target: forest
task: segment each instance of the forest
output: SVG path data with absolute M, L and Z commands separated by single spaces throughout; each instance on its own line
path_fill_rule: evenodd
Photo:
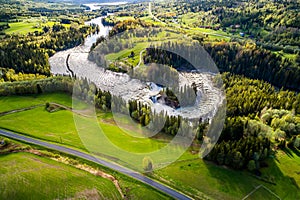
M 169 8 L 174 8 L 171 13 L 176 16 L 178 22 L 189 27 L 206 27 L 224 31 L 229 33 L 236 34 L 241 32 L 245 33 L 247 37 L 254 40 L 258 44 L 268 46 L 270 50 L 274 49 L 292 52 L 295 53 L 299 52 L 300 27 L 299 14 L 299 1 L 264 1 L 266 0 L 254 1 L 224 0 L 222 1 L 212 0 L 199 3 L 197 0 L 181 0 L 177 2 L 168 2 L 158 9 L 157 13 L 159 18 L 164 21 L 169 21 L 174 18 L 168 19 L 163 15 L 159 15 L 159 11 Z M 185 21 L 184 19 L 187 13 L 194 14 L 194 19 L 189 22 Z
M 227 43 L 223 42 L 205 42 L 203 45 L 204 48 L 210 55 L 215 62 L 220 72 L 228 72 L 243 75 L 250 78 L 264 80 L 279 88 L 284 88 L 299 91 L 300 89 L 300 69 L 298 64 L 294 63 L 289 60 L 274 54 L 268 50 L 258 47 L 254 44 L 248 44 L 242 45 L 236 42 L 231 42 Z M 151 47 L 147 49 L 146 55 L 144 58 L 144 63 L 157 62 L 163 64 L 167 64 L 172 66 L 179 70 L 182 68 L 192 70 L 194 68 L 191 63 L 179 56 L 161 49 Z M 174 49 L 174 50 L 183 48 L 182 42 L 175 42 L 171 43 L 163 43 L 167 47 L 164 49 Z
M 259 169 L 259 163 L 264 161 L 272 151 L 275 146 L 283 149 L 287 148 L 287 143 L 291 149 L 299 147 L 297 134 L 300 132 L 300 118 L 298 118 L 300 105 L 300 95 L 295 92 L 284 90 L 276 91 L 272 85 L 264 81 L 246 78 L 240 75 L 235 75 L 225 72 L 222 76 L 226 88 L 227 106 L 227 117 L 225 121 L 225 126 L 218 142 L 214 149 L 206 159 L 212 160 L 219 164 L 224 164 L 236 168 L 241 168 Z M 232 159 L 238 159 L 238 163 L 232 162 Z
M 284 89 L 285 88 L 291 88 L 295 90 L 299 90 L 299 68 L 296 66 L 291 66 L 291 63 L 259 47 L 246 45 L 244 48 L 237 43 L 206 43 L 204 47 L 211 54 L 217 65 L 222 73 L 223 84 L 226 89 L 226 115 L 225 126 L 216 146 L 206 159 L 213 161 L 220 165 L 225 165 L 238 169 L 247 169 L 259 173 L 260 166 L 265 166 L 264 161 L 273 151 L 274 146 L 284 149 L 288 146 L 292 148 L 299 148 L 299 140 L 297 135 L 300 131 L 300 123 L 298 115 L 300 114 L 300 95 L 296 92 Z M 152 62 L 166 64 L 178 69 L 193 69 L 192 63 L 171 52 L 157 48 L 152 47 L 147 49 L 144 59 L 145 63 Z M 180 48 L 181 43 L 176 42 L 164 44 L 175 49 Z M 284 113 L 277 117 L 276 112 Z M 283 88 L 278 90 L 273 85 Z M 275 78 L 280 77 L 280 81 Z M 197 138 L 202 141 L 202 137 Z
M 80 27 L 72 26 L 69 28 L 65 28 L 65 26 L 57 24 L 52 27 L 44 27 L 42 33 L 37 33 L 32 35 L 24 36 L 8 36 L 0 41 L 0 65 L 2 68 L 13 69 L 17 73 L 23 73 L 42 74 L 48 76 L 50 75 L 50 68 L 48 60 L 55 52 L 63 50 L 77 46 L 83 43 L 85 36 L 94 31 L 97 31 L 97 26 L 92 26 L 90 27 L 86 26 Z

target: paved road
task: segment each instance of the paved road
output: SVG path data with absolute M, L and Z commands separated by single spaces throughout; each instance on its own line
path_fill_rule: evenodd
M 11 132 L 9 132 L 4 130 L 0 130 L 0 135 L 4 136 L 21 141 L 41 146 L 59 151 L 67 154 L 76 156 L 84 159 L 104 166 L 109 168 L 127 175 L 146 184 L 155 188 L 158 190 L 163 192 L 167 194 L 176 199 L 185 200 L 191 199 L 191 198 L 173 189 L 155 181 L 141 174 L 116 164 L 108 162 L 104 160 L 99 159 L 89 154 L 81 152 L 76 150 L 61 146 L 45 142 L 28 137 Z

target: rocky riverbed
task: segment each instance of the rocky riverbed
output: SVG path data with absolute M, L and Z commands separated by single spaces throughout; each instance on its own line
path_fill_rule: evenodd
M 134 99 L 138 99 L 149 103 L 157 112 L 164 111 L 171 115 L 180 115 L 186 118 L 211 118 L 215 113 L 219 105 L 224 100 L 224 95 L 221 90 L 213 85 L 213 79 L 214 75 L 207 73 L 180 72 L 180 84 L 186 84 L 190 85 L 194 82 L 197 86 L 197 98 L 195 106 L 176 109 L 158 103 L 154 103 L 149 99 L 154 94 L 148 84 L 139 80 L 130 78 L 128 74 L 117 73 L 107 70 L 96 65 L 95 63 L 88 60 L 88 53 L 82 51 L 82 47 L 78 47 L 57 53 L 49 59 L 52 74 L 69 74 L 66 64 L 67 58 L 70 54 L 68 63 L 77 78 L 86 78 L 93 82 L 102 90 L 110 91 L 114 95 L 123 97 L 125 100 Z
M 153 91 L 148 83 L 135 79 L 130 78 L 128 74 L 116 73 L 97 66 L 97 64 L 88 60 L 88 52 L 93 42 L 95 42 L 97 37 L 101 35 L 107 35 L 110 27 L 104 27 L 101 22 L 101 18 L 98 18 L 86 23 L 96 23 L 100 25 L 101 32 L 97 35 L 93 35 L 87 38 L 84 44 L 80 46 L 64 51 L 59 52 L 57 53 L 49 59 L 52 74 L 70 75 L 71 73 L 67 67 L 67 61 L 69 67 L 77 78 L 86 78 L 94 83 L 102 90 L 110 91 L 113 95 L 120 96 L 126 100 L 133 99 L 137 99 L 149 104 L 154 109 L 158 112 L 162 111 L 166 112 L 170 115 L 179 115 L 185 118 L 195 119 L 198 118 L 212 118 L 215 114 L 219 106 L 223 101 L 225 97 L 224 92 L 219 88 L 214 86 L 213 81 L 214 75 L 209 73 L 185 72 L 179 72 L 179 83 L 181 86 L 186 85 L 196 84 L 197 88 L 197 99 L 195 105 L 190 107 L 182 107 L 178 109 L 174 109 L 168 106 L 158 103 L 153 103 L 149 98 L 159 91 Z

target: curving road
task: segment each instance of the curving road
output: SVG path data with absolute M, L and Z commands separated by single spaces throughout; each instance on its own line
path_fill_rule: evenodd
M 140 181 L 162 192 L 167 194 L 175 199 L 186 200 L 192 199 L 191 198 L 173 189 L 153 180 L 141 174 L 124 167 L 101 159 L 96 158 L 93 156 L 89 154 L 65 147 L 53 144 L 28 137 L 11 132 L 6 131 L 4 130 L 0 130 L 0 135 L 21 141 L 37 145 L 51 149 L 55 150 L 71 155 L 76 156 L 83 159 L 99 164 L 114 170 L 124 174 L 130 177 Z

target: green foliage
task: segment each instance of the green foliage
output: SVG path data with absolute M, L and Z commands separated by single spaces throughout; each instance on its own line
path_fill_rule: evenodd
M 203 46 L 208 52 L 214 60 L 216 64 L 221 72 L 230 72 L 235 74 L 239 74 L 254 79 L 258 79 L 266 81 L 278 87 L 282 88 L 282 87 L 291 89 L 296 90 L 300 90 L 300 69 L 297 64 L 293 63 L 287 59 L 283 59 L 271 52 L 259 47 L 255 45 L 251 45 L 247 44 L 243 46 L 237 43 L 226 43 L 223 42 L 219 43 L 207 43 Z
M 300 131 L 300 120 L 299 116 L 296 116 L 291 112 L 285 110 L 269 109 L 265 111 L 262 111 L 263 116 L 268 115 L 269 115 L 268 121 L 264 122 L 269 125 L 275 130 L 276 130 L 274 134 L 275 134 L 278 139 L 282 138 L 283 139 L 287 137 L 288 138 L 298 134 Z
M 213 157 L 208 156 L 208 159 L 213 160 L 219 164 L 230 165 L 235 168 L 242 168 L 251 159 L 255 160 L 258 168 L 261 161 L 268 157 L 270 150 L 270 142 L 266 142 L 263 149 L 259 149 L 250 142 L 254 137 L 257 143 L 262 138 L 267 138 L 282 148 L 286 147 L 285 141 L 288 141 L 288 147 L 294 147 L 295 137 L 299 132 L 299 117 L 295 113 L 299 105 L 299 95 L 293 92 L 281 90 L 277 92 L 270 84 L 257 80 L 253 80 L 238 76 L 234 76 L 227 74 L 223 74 L 224 82 L 226 88 L 227 98 L 227 117 L 225 121 L 225 125 L 219 140 L 219 144 L 214 147 L 218 150 L 210 152 Z M 234 143 L 243 141 L 249 144 L 246 149 L 236 149 Z M 293 111 L 281 109 L 273 109 L 275 108 L 285 108 Z M 250 117 L 240 117 L 245 115 Z M 272 109 L 266 109 L 270 106 Z
M 300 146 L 300 135 L 299 135 L 295 137 L 294 146 L 295 148 L 299 148 Z
M 251 115 L 252 117 L 261 111 L 266 107 L 270 107 L 278 109 L 294 110 L 297 115 L 300 111 L 300 95 L 292 91 L 284 90 L 276 91 L 274 87 L 270 84 L 263 81 L 246 78 L 242 76 L 234 75 L 227 73 L 222 74 L 224 84 L 226 89 L 227 111 L 227 116 L 233 117 L 234 116 L 246 116 Z
M 43 79 L 47 77 L 45 75 L 33 74 L 26 74 L 19 72 L 20 73 L 16 73 L 14 69 L 0 68 L 0 80 L 2 79 L 3 83 L 5 81 L 9 82 L 20 81 L 25 81 L 39 79 Z
M 8 82 L 0 84 L 0 96 L 19 95 L 33 94 L 37 94 L 41 92 L 45 93 L 58 92 L 65 92 L 71 94 L 73 90 L 73 81 L 71 78 L 67 77 L 62 77 L 56 76 L 58 77 L 54 77 L 43 79 L 30 81 L 16 82 L 8 83 Z
M 157 6 L 156 5 L 157 15 L 161 20 L 173 23 L 174 18 L 169 19 L 160 14 L 168 12 L 167 8 L 172 8 L 176 15 L 175 20 L 182 26 L 189 28 L 194 28 L 199 27 L 204 28 L 209 31 L 213 29 L 217 30 L 221 29 L 236 36 L 241 32 L 243 32 L 245 36 L 257 41 L 256 43 L 265 47 L 264 48 L 282 50 L 288 52 L 292 52 L 299 51 L 300 32 L 299 31 L 300 25 L 298 9 L 300 3 L 296 1 L 255 1 L 226 0 L 220 1 L 214 0 L 202 2 L 194 0 L 181 0 L 179 1 L 162 3 L 161 7 Z
M 141 102 L 135 101 L 129 101 L 129 111 L 132 118 L 139 122 L 142 126 L 146 126 L 149 125 L 151 117 L 151 110 L 149 106 L 145 105 L 144 106 Z
M 115 72 L 126 73 L 128 72 L 120 67 L 116 66 L 116 64 L 112 63 L 111 63 L 107 69 L 112 71 Z
M 29 43 L 30 39 L 22 40 L 18 38 L 12 38 L 5 41 L 1 41 L 0 46 L 0 52 L 2 52 L 0 55 L 0 66 L 6 68 L 13 68 L 16 72 L 31 73 L 37 73 L 46 75 L 50 75 L 50 67 L 48 61 L 49 56 L 45 50 L 38 48 L 36 44 L 32 43 Z
M 268 155 L 271 148 L 271 142 L 266 138 L 262 139 L 258 137 L 246 137 L 235 141 L 231 140 L 226 142 L 224 141 L 220 143 L 215 145 L 213 149 L 210 153 L 206 158 L 207 159 L 216 162 L 220 165 L 227 165 L 236 169 L 242 169 L 246 167 L 251 160 L 256 160 L 258 167 L 260 162 L 267 158 Z
M 140 27 L 151 27 L 152 25 L 153 24 L 144 21 L 140 19 L 126 19 L 128 20 L 121 21 L 115 25 L 111 31 L 110 31 L 109 35 L 110 37 L 122 32 L 126 31 L 127 30 L 136 29 Z
M 151 172 L 153 169 L 153 162 L 151 158 L 149 157 L 145 157 L 143 160 L 143 168 L 145 172 Z
M 248 163 L 247 167 L 249 171 L 254 171 L 256 169 L 256 165 L 254 160 L 250 160 Z

